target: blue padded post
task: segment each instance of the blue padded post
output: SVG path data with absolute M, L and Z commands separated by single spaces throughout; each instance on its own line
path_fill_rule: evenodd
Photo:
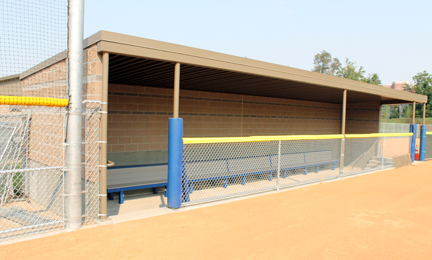
M 415 159 L 415 149 L 416 143 L 417 129 L 417 125 L 415 124 L 410 124 L 410 132 L 413 133 L 411 144 L 410 155 L 411 153 L 411 159 L 413 163 Z
M 183 146 L 182 142 L 183 132 L 183 118 L 169 118 L 168 141 L 168 182 L 167 193 L 168 207 L 176 209 L 181 206 L 182 198 L 182 160 Z
M 426 142 L 426 137 L 427 127 L 426 125 L 422 125 L 421 127 L 420 138 L 420 143 L 419 160 L 421 161 L 425 161 Z

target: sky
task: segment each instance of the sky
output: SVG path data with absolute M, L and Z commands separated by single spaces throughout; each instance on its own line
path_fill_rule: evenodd
M 344 61 L 346 57 L 364 67 L 367 73 L 378 73 L 384 85 L 396 81 L 412 81 L 414 75 L 425 70 L 432 74 L 432 1 L 426 0 L 382 1 L 378 0 L 370 1 L 286 1 L 282 0 L 250 1 L 223 0 L 213 1 L 195 1 L 191 0 L 175 1 L 161 0 L 155 1 L 129 0 L 125 1 L 103 0 L 87 0 L 85 4 L 85 38 L 101 30 L 105 30 L 204 49 L 293 67 L 308 70 L 312 70 L 314 55 L 324 50 Z

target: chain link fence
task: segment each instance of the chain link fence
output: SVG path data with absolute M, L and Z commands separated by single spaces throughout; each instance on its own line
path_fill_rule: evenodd
M 0 144 L 1 148 L 0 167 L 0 240 L 25 236 L 36 233 L 59 230 L 64 227 L 64 171 L 63 173 L 65 150 L 64 144 L 66 108 L 54 107 L 2 106 L 0 108 Z
M 212 143 L 184 144 L 184 151 L 182 177 L 182 199 L 183 205 L 188 205 L 230 198 L 288 187 L 326 180 L 339 177 L 341 137 L 335 139 L 313 140 L 293 140 L 254 142 Z
M 321 182 L 341 177 L 394 167 L 393 157 L 409 153 L 411 138 L 409 134 L 404 136 L 385 136 L 371 137 L 371 135 L 353 136 L 347 135 L 345 142 L 343 172 L 340 168 L 341 163 L 342 135 L 320 138 L 313 136 L 283 140 L 258 141 L 253 139 L 241 142 L 204 143 L 186 142 L 183 147 L 182 192 L 182 206 L 225 199 L 312 183 Z
M 345 142 L 345 154 L 343 175 L 351 175 L 371 171 L 381 170 L 390 167 L 394 167 L 394 161 L 392 157 L 410 154 L 411 136 L 389 136 L 385 137 L 359 138 L 347 138 Z

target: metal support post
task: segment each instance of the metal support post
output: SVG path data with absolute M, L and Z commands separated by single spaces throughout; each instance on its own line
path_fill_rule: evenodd
M 281 162 L 281 141 L 279 141 L 278 144 L 278 162 L 277 179 L 277 191 L 279 191 L 280 185 L 280 178 Z
M 102 60 L 102 86 L 101 109 L 100 134 L 100 155 L 99 159 L 100 169 L 100 220 L 105 221 L 107 218 L 107 161 L 107 125 L 108 97 L 108 86 L 109 64 L 109 53 L 103 53 Z
M 83 32 L 84 4 L 84 0 L 69 0 L 69 13 L 68 72 L 69 98 L 70 100 L 69 105 L 67 131 L 66 142 L 67 142 L 66 151 L 66 157 L 65 190 L 66 194 L 65 203 L 66 219 L 67 217 L 66 229 L 73 230 L 80 228 L 82 224 L 81 194 L 82 150 L 82 84 L 83 62 Z
M 341 145 L 340 165 L 340 169 L 339 174 L 341 175 L 343 174 L 344 164 L 345 143 L 346 124 L 346 110 L 347 94 L 347 90 L 345 89 L 343 93 L 342 115 L 342 123 L 341 132 L 343 136 L 342 138 Z
M 173 118 L 178 118 L 179 116 L 179 98 L 180 80 L 180 63 L 176 63 L 175 65 L 174 84 L 173 111 Z
M 416 108 L 416 103 L 414 100 L 413 104 L 413 108 L 412 111 L 413 109 L 412 113 L 413 111 L 412 120 L 412 124 L 415 124 L 415 120 Z

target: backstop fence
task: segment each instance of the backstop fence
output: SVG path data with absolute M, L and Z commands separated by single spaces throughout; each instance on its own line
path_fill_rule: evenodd
M 412 133 L 398 133 L 394 134 L 375 134 L 347 135 L 344 143 L 342 135 L 288 136 L 275 136 L 231 138 L 183 138 L 182 187 L 181 196 L 182 206 L 208 202 L 301 185 L 320 182 L 356 174 L 383 169 L 394 166 L 393 156 L 409 154 Z M 344 150 L 344 155 L 340 152 Z

